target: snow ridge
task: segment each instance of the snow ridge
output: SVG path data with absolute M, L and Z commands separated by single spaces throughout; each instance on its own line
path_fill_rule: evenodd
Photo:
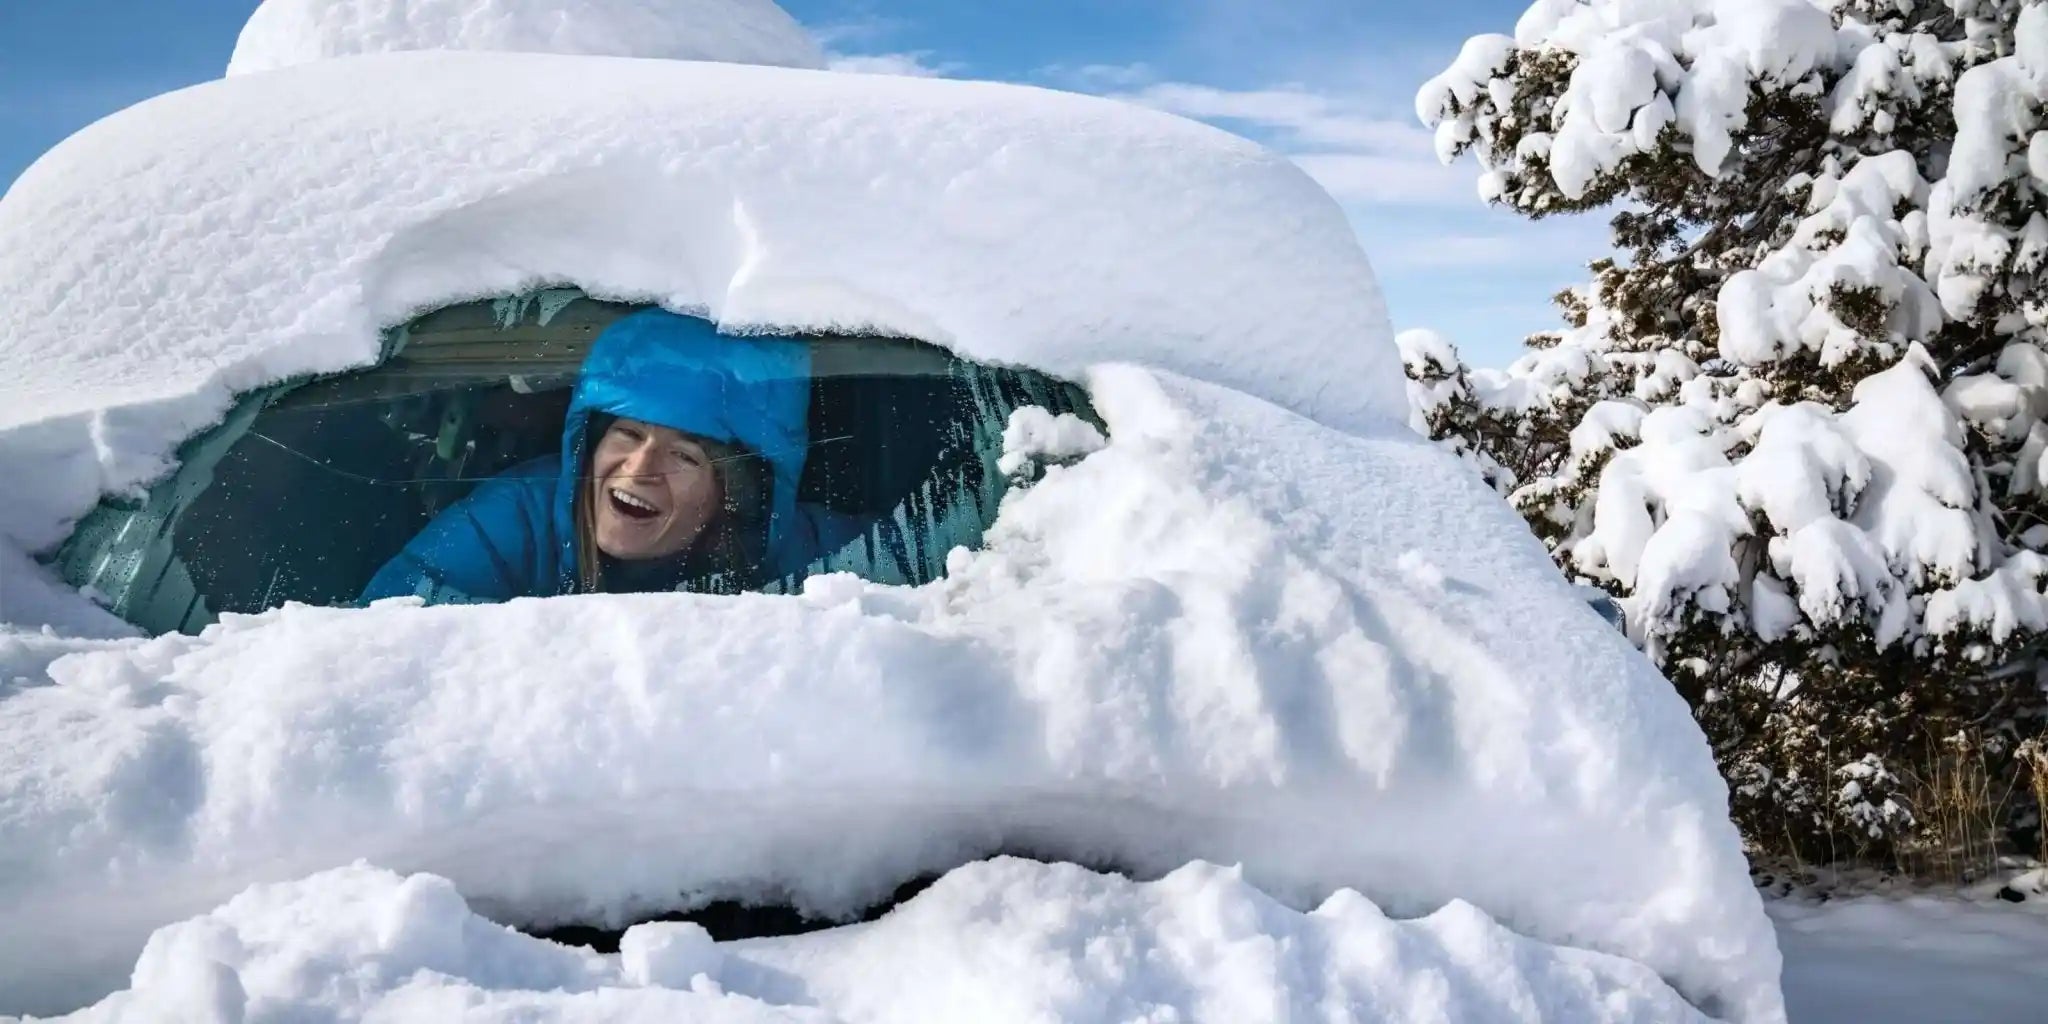
M 806 30 L 771 0 L 490 0 L 264 0 L 243 28 L 225 73 L 234 77 L 350 55 L 421 50 L 454 50 L 541 53 L 712 61 L 805 68 L 824 68 L 824 54 Z

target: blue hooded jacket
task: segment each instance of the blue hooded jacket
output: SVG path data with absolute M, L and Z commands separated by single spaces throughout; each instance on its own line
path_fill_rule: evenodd
M 854 538 L 860 528 L 850 520 L 795 500 L 807 453 L 810 363 L 807 345 L 790 339 L 720 336 L 707 320 L 647 309 L 616 321 L 597 338 L 584 364 L 566 417 L 560 454 L 532 460 L 487 481 L 435 518 L 370 580 L 360 601 L 415 594 L 432 603 L 478 602 L 574 593 L 578 576 L 574 503 L 592 412 L 632 418 L 753 450 L 769 464 L 768 531 L 764 569 L 768 579 L 791 574 Z

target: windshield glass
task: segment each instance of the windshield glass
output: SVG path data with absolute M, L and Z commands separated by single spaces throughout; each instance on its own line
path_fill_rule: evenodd
M 525 596 L 679 590 L 715 593 L 788 590 L 813 573 L 847 570 L 884 583 L 922 583 L 941 575 L 950 548 L 978 543 L 1012 477 L 997 466 L 1010 413 L 1030 405 L 1095 420 L 1079 387 L 1032 371 L 980 365 L 902 338 L 724 337 L 705 320 L 559 290 L 444 309 L 392 332 L 379 368 L 287 385 L 246 397 L 222 425 L 185 445 L 178 470 L 139 502 L 107 502 L 83 521 L 56 560 L 65 577 L 149 631 L 197 630 L 226 612 L 256 612 L 290 601 L 337 605 L 410 595 L 436 604 L 496 601 Z

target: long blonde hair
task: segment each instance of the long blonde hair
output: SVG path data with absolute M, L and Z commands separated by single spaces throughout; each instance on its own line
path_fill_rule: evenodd
M 745 446 L 687 435 L 707 453 L 720 494 L 717 513 L 682 554 L 683 563 L 677 589 L 735 592 L 751 588 L 758 582 L 766 544 L 764 477 L 760 457 Z M 577 482 L 573 499 L 577 593 L 603 593 L 602 555 L 595 537 L 595 510 L 591 500 L 590 452 L 614 418 L 595 413 L 586 425 L 582 452 L 578 454 Z

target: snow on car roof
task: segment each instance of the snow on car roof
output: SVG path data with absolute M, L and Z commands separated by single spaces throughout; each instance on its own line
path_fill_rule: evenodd
M 230 60 L 227 75 L 248 74 L 354 54 L 419 50 L 468 50 L 528 52 L 711 61 L 812 68 L 825 66 L 822 52 L 806 30 L 770 0 L 264 0 L 246 23 Z
M 1287 160 L 1213 128 L 1109 101 L 1024 87 L 703 63 L 511 53 L 409 52 L 342 58 L 213 82 L 155 98 L 89 127 L 41 158 L 0 202 L 0 473 L 62 469 L 52 488 L 0 514 L 0 531 L 29 549 L 48 547 L 96 499 L 160 476 L 175 444 L 222 416 L 236 393 L 285 378 L 366 365 L 379 355 L 379 330 L 440 305 L 555 283 L 710 315 L 729 331 L 771 328 L 912 335 L 987 362 L 1025 364 L 1066 376 L 1109 360 L 1145 363 L 1243 390 L 1341 427 L 1402 415 L 1402 384 L 1383 305 L 1365 257 L 1336 203 Z

